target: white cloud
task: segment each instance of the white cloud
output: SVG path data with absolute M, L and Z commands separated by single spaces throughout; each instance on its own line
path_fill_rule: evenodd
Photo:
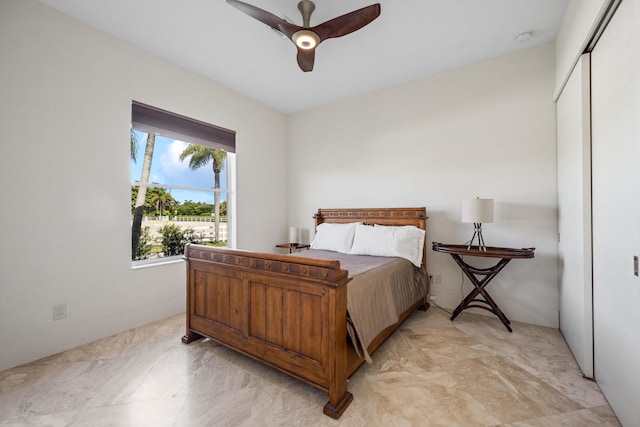
M 161 169 L 169 180 L 173 180 L 181 177 L 184 173 L 189 171 L 188 160 L 180 161 L 179 157 L 188 144 L 182 141 L 175 140 L 167 145 L 167 149 L 163 151 L 160 160 Z
M 211 187 L 213 184 L 213 174 L 210 166 L 205 166 L 193 171 L 189 167 L 189 157 L 182 161 L 179 159 L 180 155 L 189 144 L 180 140 L 175 140 L 167 144 L 166 149 L 162 151 L 160 158 L 160 168 L 161 172 L 164 176 L 164 182 L 175 184 L 206 187 Z

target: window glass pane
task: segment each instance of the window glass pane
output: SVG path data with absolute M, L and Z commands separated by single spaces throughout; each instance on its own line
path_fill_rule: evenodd
M 130 163 L 132 184 L 131 203 L 132 227 L 132 260 L 152 259 L 183 254 L 185 243 L 211 244 L 225 247 L 228 240 L 227 220 L 228 188 L 226 165 L 227 154 L 224 150 L 212 148 L 164 137 L 158 134 L 151 134 L 152 138 L 148 140 L 148 133 L 132 129 L 132 158 Z M 143 202 L 137 198 L 140 191 L 145 192 L 144 205 L 136 211 L 136 204 Z M 147 172 L 146 183 L 144 178 L 145 165 L 150 158 L 151 162 Z M 215 206 L 217 200 L 219 204 L 219 211 L 217 217 Z M 152 156 L 146 146 L 153 147 Z
M 204 146 L 171 139 L 156 134 L 150 174 L 148 183 L 173 184 L 204 189 L 214 189 L 214 173 L 211 158 L 204 164 L 192 170 L 189 165 L 192 155 L 180 160 L 180 156 L 190 144 L 200 147 L 204 150 L 214 150 Z M 133 132 L 136 136 L 139 148 L 136 160 L 131 159 L 131 177 L 133 182 L 140 181 L 143 164 L 144 149 L 148 134 L 134 129 Z M 227 178 L 226 173 L 220 173 L 220 189 L 227 189 Z M 182 192 L 173 196 L 177 198 L 189 199 L 190 192 Z M 226 157 L 222 162 L 222 170 L 225 171 Z

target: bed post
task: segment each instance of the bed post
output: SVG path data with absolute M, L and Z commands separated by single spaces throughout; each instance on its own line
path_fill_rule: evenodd
M 189 268 L 190 264 L 188 254 L 189 246 L 191 245 L 190 243 L 185 246 L 185 252 L 184 258 L 186 262 L 186 314 L 186 332 L 181 340 L 184 344 L 188 344 L 192 342 L 203 338 L 203 336 L 194 332 L 190 328 L 190 316 L 192 313 L 193 308 L 193 304 L 191 300 L 193 298 L 194 292 L 190 292 L 190 288 L 192 285 L 191 269 Z
M 328 351 L 329 368 L 329 400 L 326 404 L 323 409 L 324 414 L 335 419 L 339 418 L 353 400 L 353 395 L 347 391 L 348 370 L 347 363 L 347 355 L 348 351 L 346 338 L 347 334 L 346 321 L 347 305 L 347 290 L 346 281 L 329 290 L 329 318 L 330 328 Z

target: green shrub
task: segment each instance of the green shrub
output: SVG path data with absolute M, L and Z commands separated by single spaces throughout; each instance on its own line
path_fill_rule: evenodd
M 150 228 L 147 226 L 144 227 L 140 236 L 139 243 L 136 250 L 135 259 L 138 260 L 146 259 L 150 254 L 152 249 L 150 232 Z
M 187 243 L 199 243 L 203 238 L 204 233 L 197 233 L 190 227 L 184 230 L 183 230 L 178 226 L 169 222 L 158 230 L 161 235 L 161 242 L 163 250 L 165 256 L 179 255 L 184 253 L 184 249 Z

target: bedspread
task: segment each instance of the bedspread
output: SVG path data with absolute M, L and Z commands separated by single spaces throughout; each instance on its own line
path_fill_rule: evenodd
M 427 292 L 426 275 L 423 270 L 415 267 L 411 262 L 400 258 L 342 254 L 336 252 L 317 250 L 309 250 L 292 254 L 292 256 L 301 256 L 307 258 L 334 259 L 338 260 L 342 269 L 347 270 L 351 280 L 347 286 L 347 302 L 348 320 L 347 327 L 349 335 L 359 356 L 371 364 L 371 358 L 367 350 L 369 345 L 381 331 L 399 321 L 399 316 L 418 300 L 425 297 Z

